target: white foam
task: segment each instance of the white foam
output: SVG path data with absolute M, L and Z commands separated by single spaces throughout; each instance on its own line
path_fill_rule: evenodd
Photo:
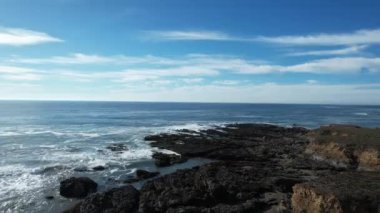
M 186 129 L 186 130 L 190 130 L 198 132 L 204 130 L 209 129 L 213 129 L 217 127 L 221 127 L 225 125 L 225 123 L 211 123 L 205 124 L 193 123 L 189 123 L 187 124 L 179 125 L 175 125 L 164 127 L 164 129 L 162 129 L 166 132 L 169 132 Z

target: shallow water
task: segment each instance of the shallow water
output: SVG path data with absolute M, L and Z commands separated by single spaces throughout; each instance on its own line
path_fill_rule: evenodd
M 184 128 L 197 130 L 233 122 L 249 122 L 270 123 L 288 126 L 295 124 L 311 128 L 330 123 L 347 123 L 370 127 L 380 127 L 380 106 L 346 106 L 324 105 L 281 105 L 259 104 L 215 104 L 183 103 L 137 103 L 115 102 L 44 102 L 22 101 L 0 101 L 0 212 L 5 210 L 21 212 L 41 212 L 62 210 L 78 201 L 59 197 L 58 192 L 59 181 L 69 176 L 88 176 L 100 183 L 100 191 L 118 185 L 114 180 L 124 180 L 138 168 L 156 170 L 151 158 L 152 148 L 143 140 L 144 136 L 155 133 L 173 131 Z M 105 147 L 113 143 L 125 143 L 130 150 L 120 153 L 112 152 Z M 95 172 L 74 172 L 76 168 L 90 168 L 101 165 L 105 166 L 107 170 Z M 197 159 L 180 166 L 191 167 L 205 161 Z M 162 169 L 161 173 L 167 173 L 178 167 Z M 43 197 L 52 195 L 56 198 L 51 201 Z

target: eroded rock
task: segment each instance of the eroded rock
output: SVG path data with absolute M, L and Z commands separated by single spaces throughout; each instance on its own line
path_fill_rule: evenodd
M 311 141 L 306 150 L 307 153 L 318 159 L 328 161 L 333 165 L 339 167 L 343 167 L 351 169 L 355 169 L 375 171 L 380 171 L 380 129 L 361 128 L 356 126 L 346 125 L 331 125 L 327 126 L 324 126 L 309 133 L 309 136 Z
M 306 183 L 297 184 L 293 187 L 292 206 L 294 212 L 359 212 L 363 213 L 378 212 L 380 211 L 380 173 L 376 172 L 343 172 L 338 174 L 325 176 Z

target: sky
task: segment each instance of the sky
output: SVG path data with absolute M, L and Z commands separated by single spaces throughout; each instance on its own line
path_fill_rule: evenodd
M 339 104 L 380 104 L 380 1 L 324 0 L 254 1 L 248 0 L 56 0 L 0 0 L 0 100 L 77 100 L 134 101 L 213 102 Z

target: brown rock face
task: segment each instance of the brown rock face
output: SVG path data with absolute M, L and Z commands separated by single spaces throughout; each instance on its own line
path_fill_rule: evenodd
M 307 147 L 305 152 L 312 155 L 315 158 L 325 160 L 338 167 L 342 167 L 354 169 L 374 171 L 380 171 L 380 129 L 376 129 L 362 128 L 354 126 L 340 125 L 331 125 L 322 127 L 311 132 L 309 135 L 311 142 Z
M 306 183 L 296 184 L 293 188 L 293 193 L 291 201 L 293 212 L 309 212 L 313 213 L 326 212 L 332 212 L 336 213 L 347 212 L 359 212 L 363 213 L 378 212 L 380 211 L 380 173 L 376 172 L 343 172 L 336 175 L 329 175 Z

